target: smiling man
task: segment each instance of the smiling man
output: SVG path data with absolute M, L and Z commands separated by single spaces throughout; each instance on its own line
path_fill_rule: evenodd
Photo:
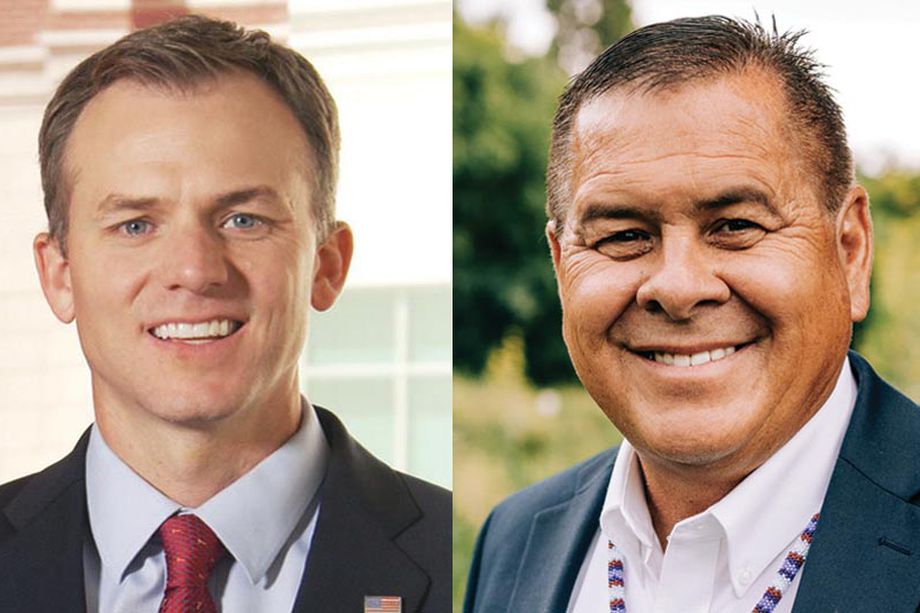
M 920 573 L 920 413 L 917 406 L 884 383 L 861 357 L 848 351 L 852 326 L 868 313 L 872 236 L 867 193 L 855 181 L 840 110 L 797 35 L 768 32 L 760 26 L 719 16 L 659 23 L 633 32 L 599 56 L 566 90 L 556 114 L 548 175 L 548 237 L 563 310 L 563 334 L 573 363 L 584 386 L 625 439 L 621 446 L 515 495 L 496 508 L 484 526 L 477 546 L 465 606 L 467 612 L 880 611 L 914 611 L 918 608 Z
M 299 358 L 307 336 L 308 308 L 330 309 L 343 286 L 352 254 L 352 231 L 333 215 L 339 141 L 335 104 L 310 62 L 263 34 L 201 17 L 188 17 L 130 35 L 84 61 L 65 78 L 47 108 L 40 136 L 41 170 L 50 230 L 35 238 L 34 251 L 42 288 L 54 314 L 65 323 L 75 322 L 91 375 L 96 421 L 68 457 L 43 472 L 0 487 L 0 612 L 181 612 L 371 611 L 382 601 L 403 612 L 448 611 L 450 599 L 450 499 L 447 491 L 389 469 L 358 445 L 332 413 L 312 405 L 299 394 Z

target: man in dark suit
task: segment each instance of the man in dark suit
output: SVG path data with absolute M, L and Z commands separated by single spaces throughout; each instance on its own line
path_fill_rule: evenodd
M 563 334 L 580 380 L 625 439 L 623 445 L 519 493 L 497 506 L 481 530 L 464 605 L 467 612 L 706 611 L 915 611 L 920 603 L 920 471 L 920 413 L 917 406 L 884 383 L 861 357 L 848 351 L 853 323 L 865 318 L 869 304 L 872 240 L 867 194 L 855 181 L 841 113 L 810 54 L 798 46 L 799 35 L 769 32 L 759 25 L 715 16 L 672 21 L 641 28 L 608 49 L 569 85 L 556 112 L 548 175 L 548 237 L 563 309 Z
M 332 306 L 343 286 L 352 254 L 351 229 L 334 215 L 339 136 L 335 104 L 310 62 L 263 34 L 201 17 L 187 17 L 127 36 L 81 63 L 64 79 L 47 108 L 40 136 L 41 170 L 50 230 L 35 237 L 35 257 L 45 298 L 61 322 L 75 321 L 91 372 L 96 421 L 69 456 L 43 472 L 0 486 L 0 612 L 116 611 L 448 611 L 450 599 L 450 492 L 390 469 L 356 443 L 332 413 L 309 403 L 299 393 L 298 362 L 306 338 L 308 304 L 321 311 Z

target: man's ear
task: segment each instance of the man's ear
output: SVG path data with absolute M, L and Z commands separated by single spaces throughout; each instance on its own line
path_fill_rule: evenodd
M 863 320 L 868 312 L 870 301 L 870 280 L 872 268 L 873 246 L 872 224 L 869 208 L 869 198 L 863 186 L 855 186 L 850 190 L 838 215 L 837 224 L 837 241 L 838 255 L 846 276 L 850 298 L 851 320 L 855 322 Z
M 349 268 L 353 252 L 353 235 L 349 226 L 343 222 L 337 222 L 336 227 L 317 250 L 312 286 L 311 303 L 314 308 L 320 311 L 328 310 L 334 303 L 343 288 Z
M 64 323 L 70 323 L 75 318 L 72 283 L 69 262 L 62 249 L 59 239 L 51 237 L 48 233 L 39 233 L 33 241 L 33 253 L 38 274 L 43 293 L 51 309 L 57 318 Z
M 558 274 L 561 250 L 558 239 L 556 235 L 556 221 L 551 219 L 546 223 L 545 232 L 550 248 L 553 265 L 556 272 Z
M 552 219 L 546 223 L 545 232 L 549 246 L 555 274 L 557 286 L 557 293 L 559 297 L 560 303 L 564 303 L 561 286 L 562 282 L 559 275 L 563 272 L 560 265 L 561 255 L 561 247 L 557 233 L 557 221 Z

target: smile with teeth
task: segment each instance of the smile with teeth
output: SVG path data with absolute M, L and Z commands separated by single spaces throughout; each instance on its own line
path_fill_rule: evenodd
M 223 319 L 197 323 L 189 323 L 179 322 L 162 324 L 152 329 L 151 333 L 156 337 L 162 340 L 172 340 L 189 343 L 205 343 L 232 335 L 242 326 L 241 322 Z
M 670 366 L 685 367 L 697 366 L 720 360 L 731 355 L 737 351 L 735 345 L 722 348 L 700 352 L 693 354 L 684 354 L 660 352 L 644 352 L 643 354 L 647 359 Z

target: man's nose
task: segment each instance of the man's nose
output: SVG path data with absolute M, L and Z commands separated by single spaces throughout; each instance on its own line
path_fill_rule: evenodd
M 230 275 L 222 238 L 216 231 L 201 224 L 175 228 L 168 232 L 167 240 L 161 242 L 160 262 L 158 268 L 159 274 L 165 287 L 170 290 L 184 289 L 197 293 L 206 293 L 209 289 L 226 284 Z
M 712 248 L 700 243 L 699 238 L 692 236 L 664 237 L 651 271 L 640 286 L 636 297 L 638 305 L 650 312 L 662 312 L 675 321 L 690 320 L 697 309 L 703 305 L 717 305 L 729 301 L 731 289 L 716 273 L 714 255 L 706 252 Z

